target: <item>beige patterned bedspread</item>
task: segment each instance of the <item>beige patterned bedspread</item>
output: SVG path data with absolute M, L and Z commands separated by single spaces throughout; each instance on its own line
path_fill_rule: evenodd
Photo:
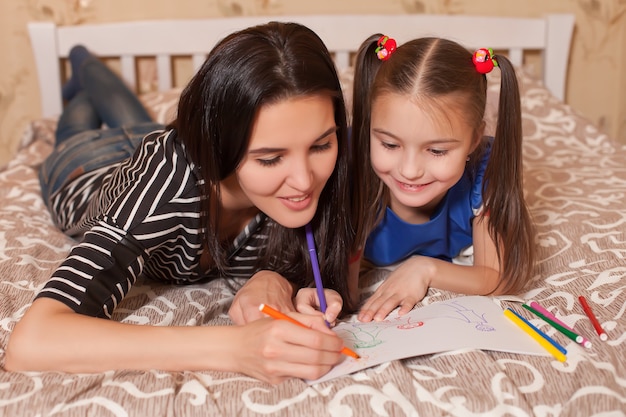
M 32 373 L 0 372 L 0 416 L 356 416 L 626 416 L 626 148 L 613 143 L 584 118 L 549 95 L 547 91 L 529 79 L 523 78 L 525 178 L 528 200 L 539 231 L 537 242 L 539 256 L 534 281 L 523 298 L 537 300 L 593 341 L 592 349 L 584 349 L 535 318 L 533 322 L 569 349 L 566 363 L 545 357 L 475 350 L 462 350 L 395 361 L 310 387 L 296 378 L 275 387 L 239 374 L 215 372 L 112 371 L 94 374 Z M 63 259 L 73 242 L 55 229 L 40 197 L 36 169 L 49 150 L 54 121 L 34 121 L 26 133 L 21 151 L 0 173 L 0 361 L 12 329 L 57 264 Z M 115 320 L 142 324 L 203 326 L 230 323 L 226 313 L 232 295 L 222 281 L 203 285 L 172 287 L 145 282 L 135 288 L 116 312 Z M 601 343 L 579 305 L 577 295 L 586 295 L 610 338 Z M 454 294 L 431 289 L 422 304 L 453 298 Z M 160 96 L 152 96 L 149 103 L 161 117 L 168 111 Z M 370 289 L 384 273 L 369 274 L 363 286 Z M 503 307 L 512 306 L 519 311 L 519 304 L 503 301 Z

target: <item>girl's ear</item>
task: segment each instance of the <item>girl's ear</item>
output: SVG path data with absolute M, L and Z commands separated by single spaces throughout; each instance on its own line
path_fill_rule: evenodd
M 475 129 L 474 135 L 472 139 L 472 144 L 470 150 L 470 154 L 474 152 L 479 144 L 481 143 L 482 138 L 483 138 L 486 126 L 486 122 L 483 120 L 477 129 Z

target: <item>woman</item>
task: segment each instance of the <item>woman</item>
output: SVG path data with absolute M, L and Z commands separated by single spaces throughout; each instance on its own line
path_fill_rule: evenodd
M 310 30 L 298 24 L 271 23 L 237 32 L 220 41 L 182 93 L 176 120 L 164 130 L 143 134 L 155 128 L 114 75 L 86 51 L 76 50 L 73 65 L 76 74 L 63 93 L 70 101 L 59 123 L 57 148 L 42 168 L 42 192 L 57 224 L 68 234 L 83 238 L 44 287 L 13 332 L 6 353 L 7 370 L 53 370 L 87 372 L 110 369 L 225 370 L 241 372 L 275 383 L 292 376 L 316 380 L 341 359 L 342 341 L 324 325 L 324 320 L 333 321 L 342 308 L 341 296 L 346 296 L 347 248 L 351 243 L 346 201 L 347 153 L 345 110 L 340 85 L 330 55 L 321 40 Z M 229 313 L 238 327 L 163 327 L 130 325 L 107 320 L 140 274 L 169 283 L 192 283 L 220 276 L 251 278 L 238 292 Z M 294 293 L 299 311 L 311 312 L 318 303 L 310 286 L 313 281 L 303 225 L 313 224 L 324 285 L 337 291 L 328 291 L 329 303 L 326 315 L 293 313 L 311 329 L 261 317 L 258 306 L 263 302 L 286 312 L 294 312 Z M 103 121 L 110 129 L 93 131 Z M 134 114 L 130 129 L 127 114 Z

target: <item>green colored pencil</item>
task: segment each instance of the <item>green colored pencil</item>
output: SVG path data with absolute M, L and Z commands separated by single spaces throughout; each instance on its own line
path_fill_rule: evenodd
M 526 304 L 522 304 L 523 307 L 531 312 L 549 324 L 557 330 L 566 336 L 570 339 L 578 343 L 582 342 L 583 338 L 582 336 L 569 329 L 564 327 L 558 323 L 557 323 L 546 316 L 532 307 Z

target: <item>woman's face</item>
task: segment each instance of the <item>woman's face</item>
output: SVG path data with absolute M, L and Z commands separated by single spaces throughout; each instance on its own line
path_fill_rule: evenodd
M 338 153 L 337 127 L 335 122 L 332 98 L 324 95 L 313 96 L 295 97 L 261 107 L 253 127 L 248 149 L 236 173 L 237 182 L 241 190 L 250 203 L 281 225 L 291 228 L 301 227 L 309 222 L 316 212 L 320 195 L 328 179 L 334 170 Z

